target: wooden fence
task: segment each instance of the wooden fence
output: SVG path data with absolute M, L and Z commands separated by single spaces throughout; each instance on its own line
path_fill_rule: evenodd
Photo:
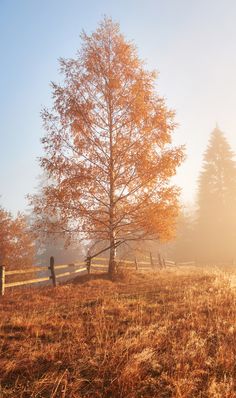
M 54 261 L 54 257 L 51 257 L 49 266 L 35 266 L 28 269 L 6 270 L 4 265 L 0 265 L 0 296 L 4 296 L 5 289 L 20 286 L 33 284 L 43 282 L 51 282 L 54 288 L 57 284 L 58 279 L 68 277 L 72 277 L 82 273 L 87 273 L 89 274 L 93 271 L 99 271 L 108 272 L 108 258 L 100 257 L 88 257 L 85 261 L 66 264 L 55 265 Z M 133 260 L 128 260 L 118 259 L 116 260 L 118 268 L 129 269 L 143 271 L 150 269 L 161 269 L 167 267 L 171 267 L 185 265 L 195 265 L 195 262 L 190 262 L 178 263 L 161 257 L 159 254 L 157 258 L 154 258 L 150 252 L 150 256 L 140 260 L 136 258 Z M 13 275 L 20 275 L 40 273 L 45 273 L 45 270 L 48 275 L 41 276 L 37 276 L 33 279 L 29 279 L 18 281 L 8 282 L 7 277 L 11 277 Z

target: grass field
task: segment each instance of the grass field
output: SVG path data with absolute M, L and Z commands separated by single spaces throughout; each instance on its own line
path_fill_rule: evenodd
M 28 398 L 64 398 L 68 397 L 115 398 L 157 397 L 230 398 L 236 397 L 236 295 L 234 289 L 230 284 L 228 274 L 211 269 L 192 268 L 172 269 L 154 273 L 122 274 L 117 281 L 112 282 L 103 278 L 63 285 L 54 289 L 46 287 L 26 289 L 7 290 L 5 297 L 0 299 L 0 397 Z

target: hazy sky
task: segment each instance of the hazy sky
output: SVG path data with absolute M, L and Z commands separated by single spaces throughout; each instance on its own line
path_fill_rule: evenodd
M 120 23 L 121 30 L 127 38 L 133 40 L 139 49 L 140 57 L 145 59 L 148 67 L 159 71 L 159 93 L 166 98 L 168 105 L 176 111 L 176 120 L 180 124 L 175 134 L 175 142 L 186 144 L 188 159 L 179 171 L 176 181 L 183 189 L 182 196 L 184 201 L 193 201 L 196 191 L 196 183 L 201 166 L 202 158 L 210 133 L 218 122 L 219 126 L 225 133 L 232 148 L 236 153 L 236 0 L 58 0 L 0 0 L 0 140 L 1 144 L 0 161 L 0 203 L 7 209 L 14 212 L 25 209 L 27 202 L 24 195 L 34 192 L 40 172 L 37 160 L 41 153 L 40 137 L 44 134 L 39 113 L 42 107 L 51 103 L 50 81 L 58 81 L 58 57 L 73 57 L 80 45 L 80 35 L 82 28 L 89 32 L 95 30 L 100 19 L 106 14 Z

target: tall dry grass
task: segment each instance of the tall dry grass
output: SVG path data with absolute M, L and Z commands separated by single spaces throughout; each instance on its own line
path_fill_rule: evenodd
M 0 397 L 33 398 L 78 398 L 82 397 L 99 398 L 146 398 L 150 397 L 167 398 L 172 397 L 231 398 L 236 397 L 236 296 L 223 272 L 197 269 L 168 270 L 160 273 L 128 275 L 114 282 L 103 279 L 64 285 L 55 289 L 44 287 L 40 288 L 7 290 L 6 295 L 0 302 Z

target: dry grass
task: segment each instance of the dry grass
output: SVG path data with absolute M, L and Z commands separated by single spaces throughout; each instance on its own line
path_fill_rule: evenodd
M 236 398 L 236 297 L 225 274 L 217 271 L 206 271 L 196 268 L 165 271 L 160 273 L 127 275 L 114 283 L 104 279 L 87 281 L 60 286 L 55 289 L 44 287 L 40 288 L 7 290 L 6 296 L 0 300 L 0 397 L 28 398 L 64 398 L 68 397 L 113 398 L 155 397 L 162 398 L 176 397 L 211 398 Z

